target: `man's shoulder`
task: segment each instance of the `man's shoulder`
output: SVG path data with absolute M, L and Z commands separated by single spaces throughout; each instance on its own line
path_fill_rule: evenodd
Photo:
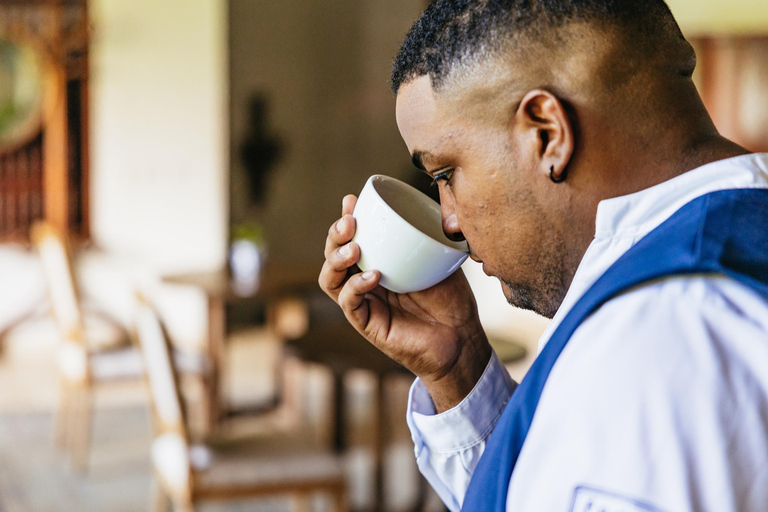
M 768 299 L 746 285 L 724 275 L 696 274 L 694 275 L 672 276 L 641 285 L 626 291 L 608 301 L 582 324 L 586 331 L 598 326 L 601 331 L 612 328 L 624 330 L 627 335 L 642 337 L 648 334 L 667 336 L 674 334 L 680 336 L 691 335 L 698 339 L 704 334 L 700 330 L 702 326 L 716 327 L 721 326 L 733 327 L 737 324 L 749 324 L 768 332 Z
M 768 304 L 760 295 L 728 278 L 711 276 L 673 277 L 633 289 L 611 300 L 581 324 L 563 351 L 547 381 L 513 479 L 516 489 L 542 488 L 540 482 L 525 475 L 549 474 L 548 482 L 558 481 L 563 500 L 570 498 L 573 510 L 580 503 L 630 510 L 637 497 L 668 510 L 685 509 L 692 484 L 705 502 L 718 504 L 724 495 L 744 496 L 764 487 L 765 476 L 756 469 L 765 468 L 768 440 L 765 421 L 768 411 Z
M 571 367 L 602 367 L 604 372 L 616 371 L 616 376 L 633 375 L 640 379 L 656 379 L 660 382 L 679 381 L 681 375 L 689 372 L 689 377 L 696 380 L 723 379 L 721 373 L 730 366 L 739 366 L 741 372 L 768 374 L 768 301 L 750 288 L 725 276 L 695 275 L 672 277 L 644 285 L 628 291 L 609 301 L 583 322 L 573 335 L 564 353 Z

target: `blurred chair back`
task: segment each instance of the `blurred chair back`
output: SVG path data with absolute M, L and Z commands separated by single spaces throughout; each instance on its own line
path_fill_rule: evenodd
M 40 258 L 43 270 L 48 286 L 50 302 L 54 317 L 65 340 L 83 344 L 83 323 L 78 294 L 67 244 L 63 235 L 53 226 L 46 222 L 40 222 L 33 225 L 31 238 Z
M 175 505 L 174 510 L 185 511 L 193 510 L 192 500 L 194 483 L 185 413 L 180 394 L 177 375 L 174 365 L 170 344 L 156 312 L 143 296 L 139 295 L 136 320 L 136 327 L 149 385 L 156 427 L 156 434 L 151 449 L 151 459 L 156 475 L 160 478 L 161 484 Z
M 61 335 L 61 341 L 57 349 L 59 371 L 61 379 L 61 396 L 58 407 L 55 436 L 56 444 L 66 449 L 72 456 L 78 470 L 87 470 L 90 441 L 92 388 L 98 384 L 128 378 L 139 378 L 143 371 L 138 353 L 130 344 L 130 337 L 125 330 L 105 320 L 101 323 L 111 327 L 105 330 L 94 329 L 99 323 L 86 321 L 98 319 L 93 314 L 84 318 L 66 237 L 48 222 L 38 222 L 32 227 L 31 238 L 39 256 L 48 291 L 50 305 L 53 316 Z
M 187 437 L 185 415 L 180 396 L 177 374 L 174 365 L 171 348 L 157 314 L 152 306 L 141 295 L 138 300 L 136 323 L 137 332 L 151 393 L 153 408 L 160 433 L 174 432 Z
M 323 453 L 286 453 L 277 459 L 238 456 L 237 450 L 212 455 L 210 446 L 190 447 L 188 431 L 170 344 L 155 310 L 143 297 L 138 297 L 136 327 L 149 382 L 158 431 L 152 444 L 151 458 L 160 486 L 156 488 L 152 512 L 167 510 L 163 494 L 169 496 L 174 512 L 193 512 L 197 501 L 207 499 L 229 499 L 270 495 L 294 495 L 302 502 L 312 492 L 328 492 L 333 499 L 332 509 L 337 512 L 346 512 L 346 486 L 340 458 L 336 455 Z

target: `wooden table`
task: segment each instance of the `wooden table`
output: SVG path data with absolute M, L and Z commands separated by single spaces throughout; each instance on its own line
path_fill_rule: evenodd
M 166 282 L 200 287 L 208 296 L 209 338 L 209 352 L 212 373 L 208 399 L 209 403 L 208 428 L 213 430 L 227 411 L 221 404 L 220 387 L 222 361 L 224 356 L 226 332 L 226 307 L 228 303 L 250 301 L 256 306 L 268 307 L 272 301 L 291 296 L 312 297 L 310 304 L 320 304 L 319 308 L 310 307 L 310 322 L 308 332 L 299 339 L 285 341 L 294 348 L 302 359 L 322 364 L 330 368 L 334 376 L 333 436 L 334 447 L 339 453 L 347 450 L 347 439 L 345 427 L 346 406 L 344 396 L 344 377 L 351 369 L 363 369 L 373 372 L 377 380 L 377 404 L 376 409 L 378 430 L 374 455 L 375 469 L 376 510 L 383 510 L 383 498 L 384 452 L 388 436 L 386 407 L 380 407 L 384 397 L 384 380 L 390 375 L 406 372 L 403 368 L 377 350 L 349 325 L 338 306 L 320 292 L 317 282 L 320 266 L 284 265 L 267 265 L 263 272 L 260 285 L 249 293 L 237 289 L 226 271 L 170 276 L 164 278 Z M 416 507 L 421 508 L 423 497 Z
M 208 329 L 207 344 L 209 363 L 207 409 L 206 431 L 212 432 L 227 413 L 221 399 L 221 381 L 227 331 L 226 318 L 226 305 L 241 302 L 252 303 L 254 307 L 267 307 L 273 301 L 287 295 L 300 295 L 311 289 L 317 289 L 317 278 L 319 274 L 319 266 L 304 264 L 272 264 L 264 268 L 258 286 L 247 288 L 237 285 L 225 269 L 209 272 L 163 276 L 165 282 L 200 288 L 207 296 Z
M 375 348 L 349 325 L 343 315 L 339 318 L 326 319 L 319 325 L 310 322 L 310 329 L 305 336 L 289 342 L 298 352 L 302 359 L 320 363 L 331 369 L 334 379 L 334 446 L 337 451 L 342 452 L 347 449 L 347 439 L 345 425 L 346 410 L 344 392 L 344 378 L 351 369 L 363 369 L 372 373 L 376 380 L 376 432 L 374 448 L 375 482 L 375 510 L 379 511 L 384 510 L 384 470 L 385 450 L 391 436 L 389 429 L 391 417 L 385 404 L 385 380 L 392 375 L 401 375 L 408 372 Z M 420 495 L 413 510 L 421 510 L 426 496 L 425 482 L 420 480 Z

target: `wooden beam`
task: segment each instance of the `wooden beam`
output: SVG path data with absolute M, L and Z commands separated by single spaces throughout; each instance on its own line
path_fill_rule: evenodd
M 62 29 L 62 5 L 58 2 L 52 2 L 49 29 L 51 55 L 45 93 L 45 119 L 43 145 L 44 177 L 44 217 L 63 233 L 69 233 L 68 132 L 67 111 L 67 81 Z

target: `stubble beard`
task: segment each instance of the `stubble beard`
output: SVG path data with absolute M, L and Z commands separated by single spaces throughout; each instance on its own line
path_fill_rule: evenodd
M 534 282 L 530 284 L 517 282 L 513 283 L 505 279 L 500 279 L 508 289 L 507 302 L 514 307 L 532 311 L 547 318 L 553 318 L 563 301 L 567 292 L 572 278 L 572 274 L 563 263 L 565 254 L 563 243 L 553 243 L 543 249 L 542 254 L 537 258 L 536 267 L 540 269 Z
M 522 309 L 532 311 L 547 318 L 552 319 L 562 303 L 566 293 L 559 289 L 548 290 L 543 292 L 541 288 L 537 289 L 529 287 L 515 286 L 505 281 L 505 283 L 511 292 L 506 301 L 512 306 Z

